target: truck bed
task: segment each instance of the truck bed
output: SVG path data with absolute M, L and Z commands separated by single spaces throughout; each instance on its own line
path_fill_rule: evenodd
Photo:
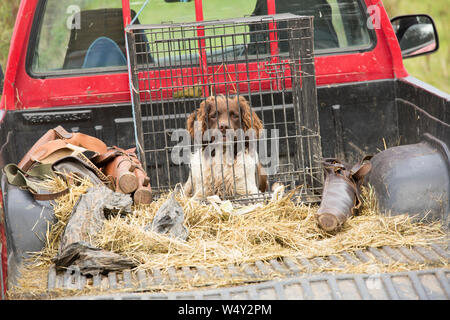
M 308 259 L 297 257 L 274 259 L 267 262 L 260 261 L 239 266 L 232 264 L 225 267 L 198 268 L 194 267 L 181 269 L 169 268 L 167 273 L 155 268 L 152 272 L 138 271 L 111 272 L 105 275 L 94 276 L 91 280 L 75 270 L 68 270 L 64 272 L 56 272 L 54 268 L 50 269 L 47 280 L 48 295 L 43 295 L 38 298 L 77 299 L 103 300 L 107 299 L 123 300 L 174 299 L 180 300 L 191 299 L 237 299 L 264 300 L 268 299 L 311 300 L 368 300 L 405 299 L 409 300 L 450 299 L 450 269 L 441 266 L 449 263 L 448 244 L 435 245 L 428 248 L 421 246 L 392 248 L 388 246 L 377 248 L 371 247 L 351 253 L 347 252 L 327 257 Z M 350 265 L 356 268 L 367 263 L 386 265 L 393 262 L 404 263 L 412 265 L 421 264 L 423 269 L 403 272 L 376 272 L 372 274 L 346 273 L 341 272 Z M 177 289 L 183 278 L 192 279 L 200 278 L 209 284 L 197 289 L 185 290 Z M 224 279 L 226 274 L 230 274 L 235 283 L 217 287 Z M 316 267 L 334 268 L 334 272 L 311 272 Z M 269 274 L 274 280 L 265 281 L 260 280 Z M 93 291 L 86 294 L 88 288 Z M 56 290 L 61 290 L 55 297 Z
M 399 256 L 388 248 L 368 248 L 354 256 L 356 263 L 363 263 L 372 258 L 384 261 L 391 259 L 405 259 L 413 264 L 415 259 L 426 261 L 423 270 L 403 273 L 389 274 L 380 274 L 383 284 L 381 291 L 372 294 L 360 284 L 370 274 L 310 274 L 307 270 L 308 263 L 333 263 L 346 260 L 350 253 L 343 253 L 341 257 L 327 257 L 310 261 L 303 259 L 297 260 L 306 269 L 297 269 L 287 260 L 274 260 L 266 264 L 258 262 L 244 269 L 229 266 L 227 272 L 236 272 L 237 277 L 242 274 L 248 277 L 251 283 L 252 274 L 259 275 L 264 274 L 263 268 L 280 274 L 279 280 L 266 281 L 254 285 L 179 292 L 169 289 L 167 294 L 151 293 L 149 289 L 155 281 L 173 285 L 177 278 L 188 270 L 172 270 L 166 275 L 158 276 L 158 273 L 111 273 L 92 280 L 107 291 L 90 297 L 94 299 L 113 299 L 182 298 L 235 297 L 262 298 L 266 297 L 281 298 L 301 297 L 308 298 L 334 297 L 349 297 L 366 299 L 381 297 L 392 299 L 402 298 L 421 299 L 437 297 L 450 298 L 449 291 L 448 246 L 436 246 L 431 249 L 417 248 L 402 248 Z M 349 162 L 359 161 L 364 154 L 375 154 L 387 147 L 421 142 L 424 133 L 431 134 L 440 144 L 450 169 L 448 150 L 450 140 L 449 95 L 427 86 L 410 76 L 406 79 L 373 81 L 352 84 L 318 87 L 318 100 L 322 148 L 324 158 L 340 155 Z M 103 140 L 106 144 L 127 148 L 135 146 L 131 105 L 118 105 L 92 106 L 31 110 L 20 110 L 4 114 L 5 118 L 0 128 L 0 141 L 5 141 L 0 150 L 0 166 L 10 163 L 17 163 L 38 138 L 49 129 L 61 125 L 70 131 L 87 133 Z M 24 227 L 35 221 L 8 225 L 9 215 L 15 215 L 15 219 L 22 219 L 13 203 L 6 201 L 4 207 L 8 239 L 9 275 L 10 285 L 14 284 L 16 266 L 20 266 L 27 248 L 18 248 L 17 243 L 23 243 L 25 236 L 38 247 L 43 245 L 37 234 L 45 234 L 46 226 L 31 235 Z M 47 280 L 48 288 L 82 288 L 86 283 L 85 279 L 74 270 L 61 274 L 50 270 Z M 448 228 L 448 207 L 444 206 L 441 215 L 444 228 Z M 113 296 L 114 289 L 128 287 L 128 292 Z M 193 276 L 201 275 L 194 265 L 189 271 Z M 343 127 L 342 135 L 337 135 L 336 122 Z M 444 264 L 444 269 L 435 269 L 437 260 Z M 211 269 L 206 275 L 207 280 L 215 275 Z M 337 105 L 341 108 L 331 108 Z M 216 268 L 214 272 L 221 272 Z

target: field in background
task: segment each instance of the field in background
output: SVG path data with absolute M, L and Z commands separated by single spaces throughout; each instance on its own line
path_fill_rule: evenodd
M 403 14 L 420 13 L 427 13 L 433 17 L 437 26 L 440 38 L 440 47 L 438 52 L 430 55 L 405 60 L 405 65 L 410 75 L 418 78 L 446 92 L 450 92 L 450 50 L 449 45 L 450 41 L 449 16 L 448 4 L 446 0 L 422 1 L 424 0 L 384 0 L 383 2 L 387 10 L 390 17 Z M 9 45 L 15 18 L 20 0 L 2 0 L 0 3 L 0 65 L 5 68 L 9 49 Z
M 5 72 L 6 62 L 9 51 L 9 45 L 16 16 L 19 5 L 20 0 L 2 0 L 0 3 L 0 64 Z
M 439 50 L 434 54 L 404 60 L 404 64 L 409 74 L 440 89 L 445 92 L 450 93 L 450 35 L 449 16 L 450 10 L 448 6 L 449 4 L 447 0 L 435 0 L 431 1 L 415 0 L 384 0 L 383 3 L 390 17 L 407 14 L 417 14 L 424 13 L 430 15 L 434 20 L 439 34 L 440 46 Z

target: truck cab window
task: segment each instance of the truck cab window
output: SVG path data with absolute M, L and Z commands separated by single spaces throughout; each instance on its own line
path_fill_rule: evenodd
M 31 70 L 36 73 L 45 73 L 63 70 L 126 66 L 126 55 L 123 31 L 122 4 L 120 0 L 97 0 L 93 1 L 83 0 L 47 0 L 43 6 L 43 14 L 39 20 L 32 58 Z
M 371 42 L 364 12 L 359 0 L 276 0 L 276 13 L 290 13 L 300 15 L 314 16 L 314 41 L 316 50 L 325 50 L 347 48 L 368 46 Z M 267 0 L 257 0 L 257 2 L 252 15 L 263 15 L 267 14 Z M 287 51 L 287 42 L 280 41 L 280 51 Z M 287 37 L 280 34 L 279 39 L 284 39 Z
M 103 70 L 123 70 L 126 66 L 126 50 L 123 29 L 122 0 L 47 0 L 42 2 L 41 11 L 35 31 L 28 58 L 31 72 L 37 74 L 67 74 L 67 70 Z M 371 41 L 362 4 L 357 0 L 276 0 L 276 12 L 314 16 L 314 25 L 315 49 L 328 51 L 353 50 L 371 45 Z M 152 0 L 141 13 L 137 22 L 143 24 L 158 24 L 188 22 L 196 21 L 194 0 Z M 267 0 L 208 0 L 203 2 L 203 15 L 205 20 L 213 20 L 247 16 L 263 15 L 267 14 Z M 239 35 L 239 30 L 227 30 L 223 33 L 231 32 L 238 35 L 227 38 L 233 42 L 232 46 L 249 44 L 252 40 Z M 143 63 L 154 62 L 153 57 L 147 56 L 148 48 L 144 47 L 138 57 Z M 142 6 L 143 1 L 130 2 L 133 18 Z M 287 50 L 287 41 L 283 41 L 283 35 L 280 31 L 279 46 L 282 52 Z M 209 47 L 219 49 L 228 43 L 218 45 L 211 43 Z M 161 57 L 164 58 L 166 49 L 159 47 Z M 258 53 L 267 53 L 267 48 L 258 48 Z M 145 44 L 151 42 L 144 38 L 141 42 Z M 205 35 L 210 36 L 207 29 Z
M 188 22 L 196 21 L 195 12 L 195 0 L 151 0 L 140 14 L 139 19 L 140 23 L 145 24 L 166 24 Z M 130 1 L 130 5 L 131 9 L 138 13 L 145 1 L 141 0 L 142 1 Z
M 122 0 L 45 0 L 43 6 L 36 30 L 35 39 L 30 53 L 31 71 L 36 74 L 67 74 L 69 70 L 91 70 L 99 68 L 123 71 L 127 64 L 126 59 L 126 48 L 123 27 Z M 195 1 L 152 0 L 138 18 L 136 23 L 151 24 L 186 22 L 195 21 Z M 145 1 L 130 1 L 132 19 Z M 137 56 L 143 63 L 152 61 L 152 57 L 146 57 L 142 54 Z M 146 39 L 141 39 L 141 43 L 147 43 Z M 142 48 L 142 52 L 147 52 L 146 48 Z

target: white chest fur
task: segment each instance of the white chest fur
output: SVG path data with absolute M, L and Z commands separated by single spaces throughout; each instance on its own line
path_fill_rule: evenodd
M 257 165 L 259 160 L 256 152 L 251 152 L 247 149 L 238 152 L 236 156 L 231 155 L 224 151 L 217 153 L 213 156 L 209 156 L 200 149 L 191 155 L 190 161 L 191 175 L 184 188 L 191 191 L 192 195 L 204 196 L 217 195 L 221 197 L 225 196 L 240 195 L 250 195 L 258 193 L 258 188 L 256 182 L 256 175 Z

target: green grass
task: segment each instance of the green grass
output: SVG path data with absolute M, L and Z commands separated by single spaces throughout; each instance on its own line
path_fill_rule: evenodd
M 155 24 L 176 22 L 175 23 L 195 21 L 195 2 L 179 3 L 174 2 L 168 3 L 163 0 L 152 0 L 140 15 L 138 20 L 142 24 Z M 214 20 L 232 18 L 238 16 L 250 15 L 255 7 L 255 0 L 208 0 L 203 2 L 203 12 L 205 20 Z M 179 54 L 197 53 L 197 40 L 187 41 L 178 41 L 174 39 L 193 38 L 197 37 L 197 30 L 194 28 L 185 28 L 182 34 L 174 29 L 171 33 L 171 39 L 175 41 L 170 42 L 172 55 L 175 59 Z M 232 45 L 232 41 L 237 44 L 244 43 L 243 36 L 227 36 L 222 38 L 211 38 L 207 40 L 206 46 L 208 51 L 213 51 L 220 46 L 228 47 Z M 247 31 L 245 27 L 233 27 L 229 26 L 225 28 L 205 28 L 205 33 L 207 36 L 240 33 Z M 151 52 L 159 52 L 154 54 L 156 58 L 167 57 L 169 50 L 167 41 L 158 45 L 151 45 Z M 164 39 L 169 40 L 161 31 L 163 30 L 156 30 L 157 34 L 152 36 L 160 40 Z M 140 9 L 141 3 L 130 7 L 136 12 Z M 216 10 L 219 2 L 221 10 Z
M 435 20 L 440 38 L 440 47 L 438 52 L 433 54 L 404 60 L 405 66 L 409 74 L 446 92 L 450 92 L 449 65 L 450 67 L 450 52 L 449 45 L 450 41 L 448 5 L 448 0 L 442 0 L 427 1 L 419 0 L 384 0 L 383 2 L 387 10 L 390 17 L 403 14 L 422 13 L 426 13 L 432 16 Z M 194 1 L 182 5 L 183 6 L 166 3 L 162 0 L 152 0 L 150 3 L 150 10 L 144 10 L 141 22 L 150 23 L 164 21 L 186 21 L 193 20 L 193 9 Z M 15 18 L 20 0 L 1 0 L 0 5 L 0 63 L 5 69 L 8 55 L 10 41 Z M 212 3 L 215 1 L 207 0 L 204 6 L 205 18 L 210 20 L 222 17 L 231 17 L 235 14 L 241 16 L 248 14 L 252 11 L 253 1 L 239 0 L 221 0 L 221 6 L 223 6 L 225 11 L 219 12 Z M 152 15 L 155 11 L 159 12 L 157 18 L 160 21 L 155 21 Z M 171 10 L 157 10 L 163 6 L 171 6 Z M 141 5 L 135 5 L 133 8 L 137 11 Z
M 0 3 L 0 64 L 5 70 L 8 55 L 9 51 L 9 46 L 15 19 L 17 12 L 20 0 L 2 0 Z

